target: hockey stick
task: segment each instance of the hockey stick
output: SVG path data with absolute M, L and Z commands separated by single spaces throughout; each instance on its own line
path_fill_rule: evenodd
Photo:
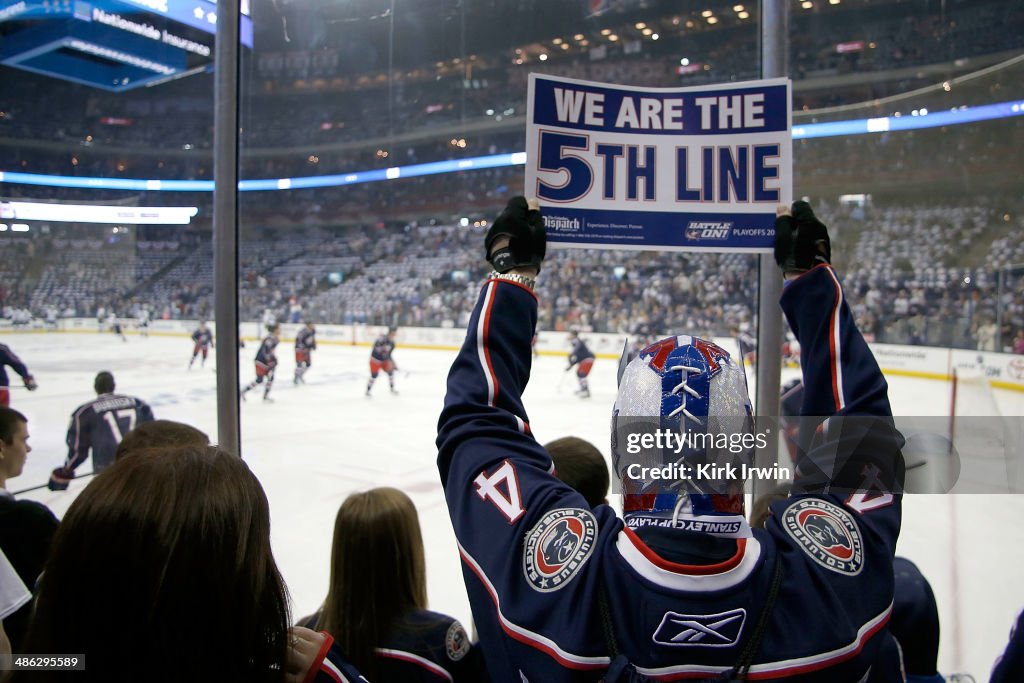
M 556 388 L 556 393 L 561 393 L 564 386 L 565 380 L 569 375 L 569 370 L 572 368 L 567 368 L 563 373 L 560 379 Z
M 48 483 L 13 492 L 12 495 L 17 496 L 26 493 L 46 488 L 50 485 Z M 74 480 L 86 478 L 92 476 L 97 473 L 93 472 L 91 472 L 73 477 Z

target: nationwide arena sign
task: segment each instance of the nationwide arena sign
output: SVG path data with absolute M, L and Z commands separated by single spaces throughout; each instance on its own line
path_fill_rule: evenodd
M 216 3 L 206 0 L 0 0 L 0 63 L 13 67 L 113 91 L 124 91 L 190 72 L 197 72 L 212 67 L 213 37 L 216 31 Z M 246 15 L 248 3 L 244 3 L 241 24 L 241 43 L 252 47 L 252 20 Z
M 772 248 L 776 205 L 791 202 L 792 180 L 791 87 L 787 78 L 688 88 L 640 88 L 530 74 L 527 112 L 526 193 L 541 200 L 549 242 L 565 246 L 634 249 L 767 252 Z

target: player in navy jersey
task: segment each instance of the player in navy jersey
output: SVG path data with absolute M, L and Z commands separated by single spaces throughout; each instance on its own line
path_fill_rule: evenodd
M 307 322 L 304 328 L 300 329 L 295 338 L 295 366 L 294 384 L 305 383 L 304 375 L 308 370 L 311 365 L 311 352 L 316 349 L 315 326 L 312 322 Z
M 720 346 L 688 336 L 669 337 L 646 348 L 620 374 L 612 447 L 615 472 L 625 490 L 623 519 L 605 504 L 591 510 L 582 496 L 554 476 L 551 458 L 533 437 L 522 399 L 531 370 L 530 338 L 537 322 L 538 302 L 532 288 L 546 249 L 541 213 L 516 197 L 489 229 L 484 248 L 495 271 L 484 284 L 462 348 L 452 366 L 438 430 L 438 465 L 462 560 L 470 599 L 491 677 L 507 683 L 543 683 L 700 679 L 844 682 L 902 680 L 897 646 L 886 628 L 893 602 L 893 556 L 900 525 L 901 499 L 897 485 L 902 439 L 894 429 L 885 380 L 854 322 L 829 259 L 827 233 L 800 203 L 778 221 L 780 262 L 789 281 L 780 303 L 802 346 L 807 426 L 792 497 L 774 504 L 766 530 L 751 530 L 743 515 L 742 481 L 679 473 L 671 481 L 647 480 L 629 466 L 633 436 L 655 436 L 627 430 L 628 418 L 664 429 L 669 436 L 701 434 L 754 437 L 743 369 Z M 640 449 L 650 465 L 748 464 L 752 452 L 741 445 L 738 453 L 689 444 L 680 453 L 664 446 Z M 847 456 L 856 486 L 823 476 Z
M 190 370 L 197 357 L 201 354 L 201 367 L 205 365 L 209 350 L 214 345 L 213 334 L 204 321 L 200 321 L 198 328 L 192 332 L 191 338 L 194 343 L 193 353 L 188 366 Z
M 569 333 L 569 340 L 572 345 L 572 349 L 569 354 L 567 372 L 576 366 L 579 386 L 576 394 L 583 398 L 589 398 L 590 394 L 588 382 L 588 378 L 594 363 L 595 357 L 575 330 Z
M 88 458 L 91 450 L 93 461 L 93 471 L 97 473 L 114 463 L 117 448 L 123 437 L 137 425 L 154 419 L 151 407 L 139 398 L 114 393 L 115 383 L 112 373 L 104 371 L 97 374 L 94 383 L 97 398 L 78 407 L 73 413 L 66 440 L 69 450 L 67 459 L 63 465 L 53 470 L 48 485 L 51 490 L 65 490 L 75 475 L 75 469 Z
M 266 384 L 263 395 L 263 401 L 273 402 L 269 396 L 272 386 L 276 367 L 278 362 L 275 351 L 279 341 L 280 325 L 276 323 L 267 326 L 268 334 L 262 341 L 259 349 L 255 358 L 255 364 L 256 378 L 242 390 L 241 397 L 244 401 L 247 392 L 255 388 L 266 379 Z
M 366 396 L 370 396 L 373 385 L 380 371 L 383 370 L 388 376 L 390 390 L 392 394 L 397 394 L 394 383 L 394 374 L 396 367 L 391 355 L 395 347 L 394 341 L 397 331 L 396 327 L 389 327 L 387 333 L 380 336 L 374 342 L 369 363 L 371 376 L 366 386 Z
M 1024 680 L 1024 612 L 1020 612 L 1010 635 L 1009 641 L 1003 653 L 996 661 L 990 679 L 990 683 L 1011 683 Z
M 9 378 L 6 369 L 7 365 L 21 377 L 24 385 L 29 391 L 33 391 L 39 387 L 25 365 L 17 355 L 5 344 L 0 343 L 0 406 L 10 406 L 10 399 Z

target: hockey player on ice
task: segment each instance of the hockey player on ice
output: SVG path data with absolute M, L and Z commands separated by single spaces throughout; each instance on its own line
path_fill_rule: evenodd
M 48 485 L 51 490 L 64 490 L 75 477 L 76 468 L 92 454 L 93 471 L 97 473 L 114 463 L 117 448 L 124 436 L 138 425 L 154 419 L 151 407 L 144 401 L 136 397 L 114 393 L 115 387 L 114 377 L 110 372 L 102 371 L 96 375 L 93 386 L 98 398 L 80 406 L 73 412 L 66 439 L 69 450 L 66 463 L 52 471 Z
M 294 384 L 305 383 L 304 376 L 311 365 L 311 352 L 316 349 L 315 326 L 313 322 L 307 322 L 305 326 L 296 333 L 295 346 L 295 365 Z
M 247 393 L 266 380 L 263 396 L 264 402 L 274 402 L 269 396 L 272 386 L 276 367 L 278 363 L 275 351 L 279 341 L 280 325 L 276 323 L 267 327 L 268 334 L 262 341 L 254 362 L 255 366 L 256 378 L 241 391 L 241 397 L 244 401 Z
M 568 359 L 567 372 L 575 366 L 577 367 L 576 375 L 578 379 L 579 387 L 575 393 L 582 398 L 589 398 L 590 394 L 588 382 L 588 378 L 594 363 L 595 357 L 574 329 L 569 335 L 569 340 L 572 346 Z
M 194 343 L 193 353 L 188 366 L 190 370 L 197 357 L 201 354 L 201 367 L 204 367 L 210 349 L 214 344 L 212 331 L 208 328 L 205 321 L 200 321 L 198 328 L 192 332 L 191 338 Z
M 387 333 L 380 336 L 375 340 L 371 353 L 369 364 L 371 375 L 366 386 L 366 396 L 370 396 L 373 385 L 380 371 L 383 370 L 388 376 L 390 390 L 392 394 L 397 394 L 394 383 L 394 373 L 397 368 L 393 360 L 392 355 L 395 345 L 394 341 L 397 331 L 396 327 L 389 327 Z
M 5 344 L 0 343 L 0 406 L 10 406 L 10 398 L 9 379 L 6 370 L 8 366 L 21 377 L 24 385 L 30 391 L 36 390 L 38 386 L 34 378 L 20 358 Z

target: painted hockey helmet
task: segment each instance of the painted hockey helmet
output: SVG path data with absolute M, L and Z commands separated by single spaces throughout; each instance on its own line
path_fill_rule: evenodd
M 743 465 L 751 462 L 756 441 L 752 428 L 752 412 L 744 370 L 725 349 L 709 341 L 689 336 L 675 336 L 650 344 L 629 361 L 624 354 L 619 371 L 619 389 L 613 411 L 612 444 L 613 467 L 624 492 L 624 514 L 628 526 L 680 526 L 726 536 L 749 536 L 749 528 L 744 517 L 743 490 Z

